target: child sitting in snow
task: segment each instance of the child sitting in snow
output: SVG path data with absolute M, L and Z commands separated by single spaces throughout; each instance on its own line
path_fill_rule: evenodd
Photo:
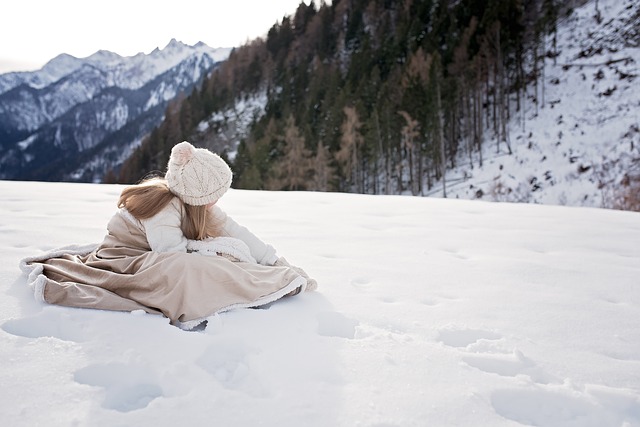
M 25 260 L 22 268 L 31 273 L 30 281 L 42 301 L 61 305 L 131 311 L 138 309 L 166 315 L 175 324 L 194 326 L 210 315 L 238 307 L 256 307 L 305 290 L 314 290 L 318 284 L 301 269 L 293 266 L 277 255 L 275 250 L 228 216 L 215 204 L 231 186 L 232 173 L 228 165 L 217 155 L 205 149 L 196 148 L 187 142 L 181 142 L 172 149 L 165 178 L 151 179 L 124 189 L 118 203 L 120 209 L 108 223 L 108 233 L 101 244 L 87 250 L 64 248 L 51 253 Z

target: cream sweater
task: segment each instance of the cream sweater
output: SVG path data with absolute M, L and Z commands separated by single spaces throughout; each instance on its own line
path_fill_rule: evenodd
M 174 198 L 161 212 L 151 218 L 139 221 L 134 218 L 125 210 L 121 210 L 120 214 L 130 221 L 135 221 L 142 229 L 152 250 L 159 252 L 186 252 L 189 241 L 183 234 L 180 226 L 183 213 L 182 204 L 178 198 Z M 263 265 L 273 265 L 277 260 L 276 250 L 272 246 L 265 243 L 245 227 L 241 226 L 225 213 L 217 206 L 212 207 L 215 217 L 223 224 L 222 236 L 239 239 L 247 245 L 253 258 Z

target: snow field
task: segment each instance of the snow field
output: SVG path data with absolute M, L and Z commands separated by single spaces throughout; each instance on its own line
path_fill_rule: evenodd
M 319 281 L 319 291 L 276 302 L 263 309 L 235 311 L 211 317 L 204 330 L 184 332 L 158 316 L 65 308 L 36 303 L 17 266 L 21 258 L 63 245 L 100 242 L 116 202 L 121 186 L 0 181 L 0 257 L 0 350 L 1 412 L 8 426 L 55 425 L 65 426 L 162 425 L 394 426 L 453 425 L 500 426 L 640 426 L 640 289 L 637 284 L 640 271 L 640 214 L 592 209 L 404 197 L 292 192 L 279 193 L 231 190 L 220 203 L 222 208 Z

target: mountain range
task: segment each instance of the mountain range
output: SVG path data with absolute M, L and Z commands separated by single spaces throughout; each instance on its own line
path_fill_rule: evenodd
M 48 62 L 41 70 L 30 72 L 13 72 L 0 75 L 0 179 L 99 181 L 107 171 L 117 167 L 148 132 L 162 120 L 169 101 L 192 90 L 219 62 L 225 60 L 231 51 L 227 48 L 212 48 L 203 43 L 190 46 L 173 39 L 163 48 L 129 57 L 102 50 L 86 58 L 78 58 L 65 54 L 60 55 Z

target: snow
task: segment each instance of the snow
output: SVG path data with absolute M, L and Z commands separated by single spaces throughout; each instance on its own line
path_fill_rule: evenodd
M 45 64 L 41 70 L 33 72 L 13 72 L 0 74 L 0 94 L 20 85 L 20 84 L 25 83 L 34 88 L 42 88 L 58 80 L 68 74 L 81 67 L 82 61 L 68 54 L 60 54 Z
M 24 140 L 20 141 L 16 144 L 20 149 L 24 151 L 25 150 L 34 142 L 37 137 L 37 134 L 34 134 Z
M 231 161 L 235 159 L 239 142 L 246 138 L 249 133 L 251 124 L 258 120 L 264 115 L 267 102 L 267 93 L 264 88 L 255 93 L 243 95 L 236 98 L 234 105 L 222 111 L 215 111 L 206 119 L 200 122 L 196 127 L 196 132 L 197 138 L 208 139 L 213 139 L 213 137 L 207 137 L 207 134 L 215 134 L 215 138 L 219 140 L 222 145 L 215 151 L 224 152 Z
M 17 266 L 20 259 L 63 245 L 100 242 L 122 187 L 107 185 L 0 181 L 0 294 L 0 412 L 5 426 L 215 425 L 320 426 L 523 426 L 640 426 L 640 214 L 612 210 L 395 196 L 373 196 L 333 193 L 231 191 L 219 202 L 222 208 L 319 281 L 320 290 L 273 303 L 266 309 L 238 310 L 210 318 L 205 330 L 185 333 L 160 316 L 68 308 L 38 304 Z

